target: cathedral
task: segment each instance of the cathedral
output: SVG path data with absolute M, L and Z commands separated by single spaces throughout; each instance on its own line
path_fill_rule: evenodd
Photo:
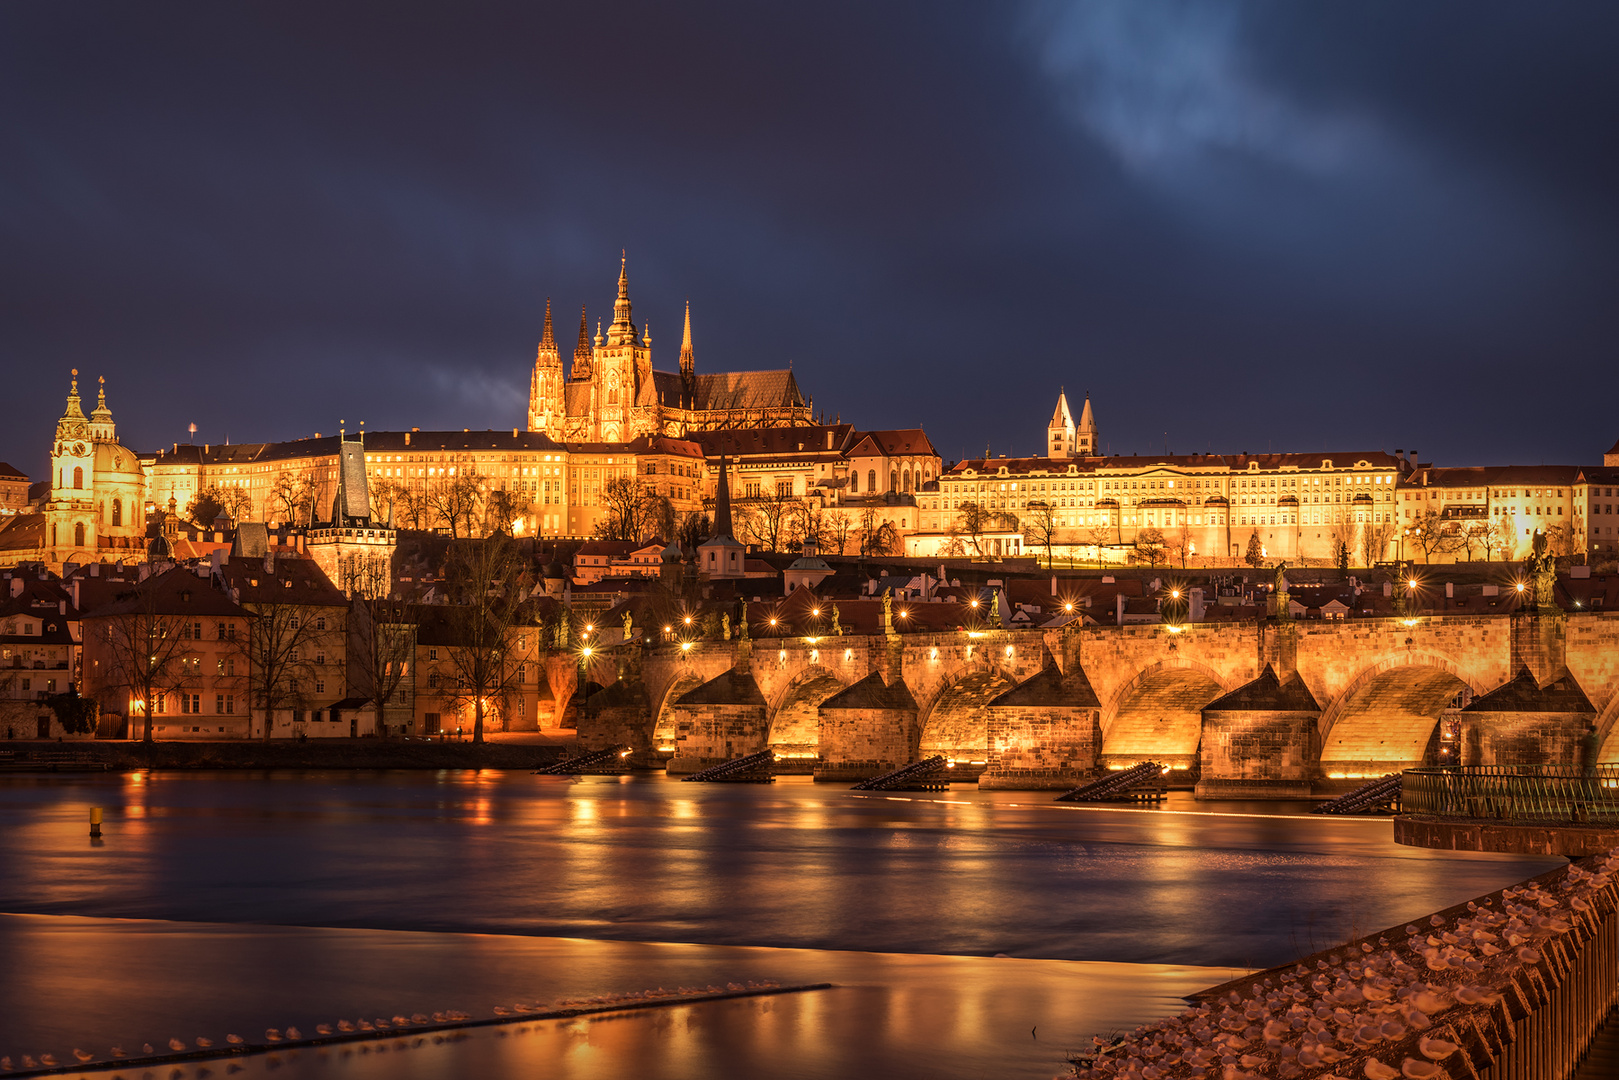
M 812 423 L 810 403 L 802 395 L 791 370 L 699 374 L 696 370 L 688 302 L 678 373 L 653 370 L 649 332 L 633 324 L 625 264 L 622 260 L 613 320 L 604 335 L 599 324 L 593 339 L 583 310 L 570 371 L 565 372 L 554 332 L 549 300 L 531 380 L 528 429 L 566 443 L 625 443 L 643 436 L 685 437 L 688 433 L 724 429 L 798 426 Z

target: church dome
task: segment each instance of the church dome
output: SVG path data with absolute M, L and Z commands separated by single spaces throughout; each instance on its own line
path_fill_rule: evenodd
M 677 543 L 672 542 L 664 548 L 660 556 L 660 561 L 665 564 L 669 564 L 678 563 L 681 559 L 682 553 Z
M 121 444 L 97 441 L 95 449 L 94 464 L 95 473 L 98 478 L 111 478 L 119 476 L 126 476 L 131 478 L 144 479 L 144 474 L 134 454 Z

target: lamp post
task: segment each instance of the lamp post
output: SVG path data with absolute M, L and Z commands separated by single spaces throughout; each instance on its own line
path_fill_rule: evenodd
M 581 649 L 580 653 L 581 679 L 583 686 L 583 709 L 585 716 L 589 717 L 588 703 L 590 682 L 588 670 L 590 658 L 593 650 L 587 643 Z

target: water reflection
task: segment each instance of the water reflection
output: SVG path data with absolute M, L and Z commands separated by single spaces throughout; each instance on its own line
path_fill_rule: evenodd
M 649 777 L 588 779 L 575 783 L 488 770 L 475 773 L 158 773 L 117 777 L 9 778 L 0 784 L 0 910 L 184 920 L 578 935 L 620 939 L 1249 966 L 1273 965 L 1362 929 L 1397 923 L 1547 869 L 1552 861 L 1417 851 L 1393 845 L 1387 820 L 1321 820 L 1260 805 L 1217 807 L 1180 800 L 1156 811 L 1087 810 L 1049 803 L 1041 794 L 960 790 L 933 796 L 866 798 L 792 777 L 771 785 L 690 785 Z M 85 823 L 89 805 L 106 806 L 105 845 L 91 849 Z
M 0 982 L 0 1054 L 65 1053 L 79 1046 L 104 1058 L 109 1047 L 185 1041 L 296 1026 L 306 1032 L 336 1019 L 461 1008 L 485 1017 L 500 1003 L 767 978 L 789 983 L 834 982 L 828 990 L 471 1030 L 462 1041 L 407 1035 L 375 1042 L 263 1054 L 204 1066 L 214 1072 L 336 1078 L 509 1076 L 694 1078 L 711 1077 L 987 1076 L 1048 1077 L 1094 1032 L 1129 1028 L 1176 1008 L 1178 996 L 1232 977 L 1230 969 L 790 950 L 286 927 L 246 927 L 34 916 L 0 916 L 0 953 L 15 963 L 16 978 Z M 202 1076 L 197 1065 L 185 1064 L 178 1076 Z

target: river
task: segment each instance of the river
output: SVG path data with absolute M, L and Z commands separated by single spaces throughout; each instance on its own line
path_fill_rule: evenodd
M 483 1016 L 500 1003 L 749 980 L 836 983 L 834 990 L 480 1031 L 463 1042 L 370 1052 L 306 1051 L 273 1062 L 284 1076 L 836 1076 L 1050 1076 L 1093 1032 L 1131 1026 L 1175 1008 L 1177 996 L 1230 977 L 1232 968 L 1267 966 L 1486 892 L 1556 865 L 1549 860 L 1411 850 L 1392 843 L 1388 820 L 1311 818 L 1300 804 L 1203 804 L 1178 795 L 1157 809 L 1055 805 L 1047 793 L 957 791 L 885 797 L 787 777 L 770 786 L 684 784 L 656 776 L 572 780 L 489 772 L 134 773 L 109 776 L 12 776 L 0 781 L 0 912 L 0 952 L 21 975 L 0 985 L 0 1055 L 195 1038 L 371 1015 L 459 1009 Z M 87 811 L 105 807 L 104 840 L 87 840 Z

